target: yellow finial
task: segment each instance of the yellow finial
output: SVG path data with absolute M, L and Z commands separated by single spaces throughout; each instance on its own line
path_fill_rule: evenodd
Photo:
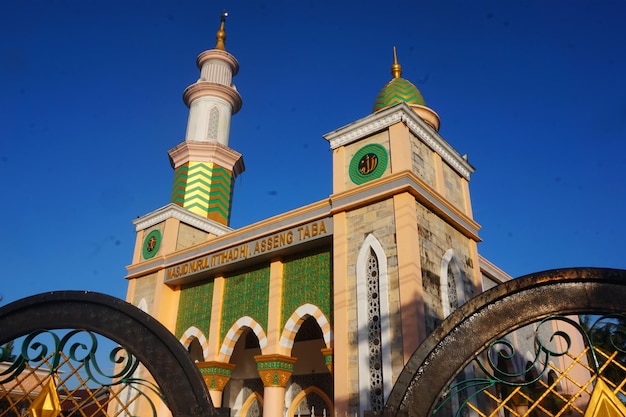
M 398 78 L 402 75 L 402 70 L 400 64 L 398 63 L 396 51 L 396 47 L 394 46 L 393 48 L 394 62 L 392 66 L 391 67 L 391 73 L 394 78 Z
M 221 22 L 220 27 L 216 34 L 216 38 L 217 40 L 216 44 L 215 49 L 224 50 L 225 50 L 225 42 L 226 38 L 225 25 L 225 21 L 228 14 L 225 10 L 221 16 Z

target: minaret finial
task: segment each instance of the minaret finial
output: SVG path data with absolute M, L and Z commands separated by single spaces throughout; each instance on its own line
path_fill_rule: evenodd
M 396 47 L 394 46 L 393 48 L 394 62 L 392 66 L 391 67 L 391 73 L 394 78 L 398 78 L 402 75 L 402 70 L 400 64 L 398 63 L 396 51 Z
M 225 50 L 225 39 L 226 41 L 225 22 L 227 15 L 228 17 L 228 12 L 224 10 L 221 16 L 221 22 L 220 27 L 216 34 L 216 38 L 217 40 L 216 45 L 214 49 Z

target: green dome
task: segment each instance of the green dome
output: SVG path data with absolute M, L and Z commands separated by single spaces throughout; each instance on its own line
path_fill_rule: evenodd
M 388 82 L 381 90 L 378 95 L 374 104 L 373 112 L 375 112 L 386 107 L 388 107 L 400 102 L 404 102 L 410 105 L 416 105 L 427 106 L 420 92 L 414 84 L 403 78 L 397 77 Z

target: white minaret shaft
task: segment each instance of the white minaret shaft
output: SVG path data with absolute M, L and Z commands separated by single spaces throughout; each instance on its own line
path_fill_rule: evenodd
M 220 27 L 216 35 L 217 41 L 215 48 L 201 53 L 197 59 L 197 65 L 200 70 L 200 77 L 197 82 L 188 87 L 183 94 L 183 99 L 190 110 L 185 141 L 202 142 L 216 142 L 228 147 L 231 117 L 241 109 L 242 102 L 241 97 L 232 83 L 232 79 L 239 69 L 239 63 L 234 57 L 224 49 L 226 34 L 224 28 L 226 15 L 223 14 Z
M 183 101 L 190 108 L 185 141 L 169 151 L 170 162 L 175 171 L 171 202 L 209 219 L 224 225 L 229 225 L 233 190 L 235 178 L 245 170 L 241 154 L 230 148 L 229 143 L 231 116 L 238 112 L 242 104 L 241 97 L 232 83 L 233 76 L 237 74 L 239 67 L 237 60 L 225 50 L 225 13 L 216 36 L 217 42 L 215 47 L 200 54 L 197 59 L 197 65 L 200 70 L 200 78 L 183 92 Z

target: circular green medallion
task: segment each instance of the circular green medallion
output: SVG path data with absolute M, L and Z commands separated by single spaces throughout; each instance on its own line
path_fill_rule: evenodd
M 362 184 L 366 182 L 380 177 L 384 172 L 388 163 L 388 155 L 386 149 L 382 146 L 378 144 L 368 144 L 355 153 L 350 162 L 349 173 L 351 180 L 356 184 Z
M 159 249 L 161 241 L 161 232 L 158 230 L 152 230 L 145 238 L 143 243 L 142 252 L 144 259 L 149 259 L 155 256 Z

